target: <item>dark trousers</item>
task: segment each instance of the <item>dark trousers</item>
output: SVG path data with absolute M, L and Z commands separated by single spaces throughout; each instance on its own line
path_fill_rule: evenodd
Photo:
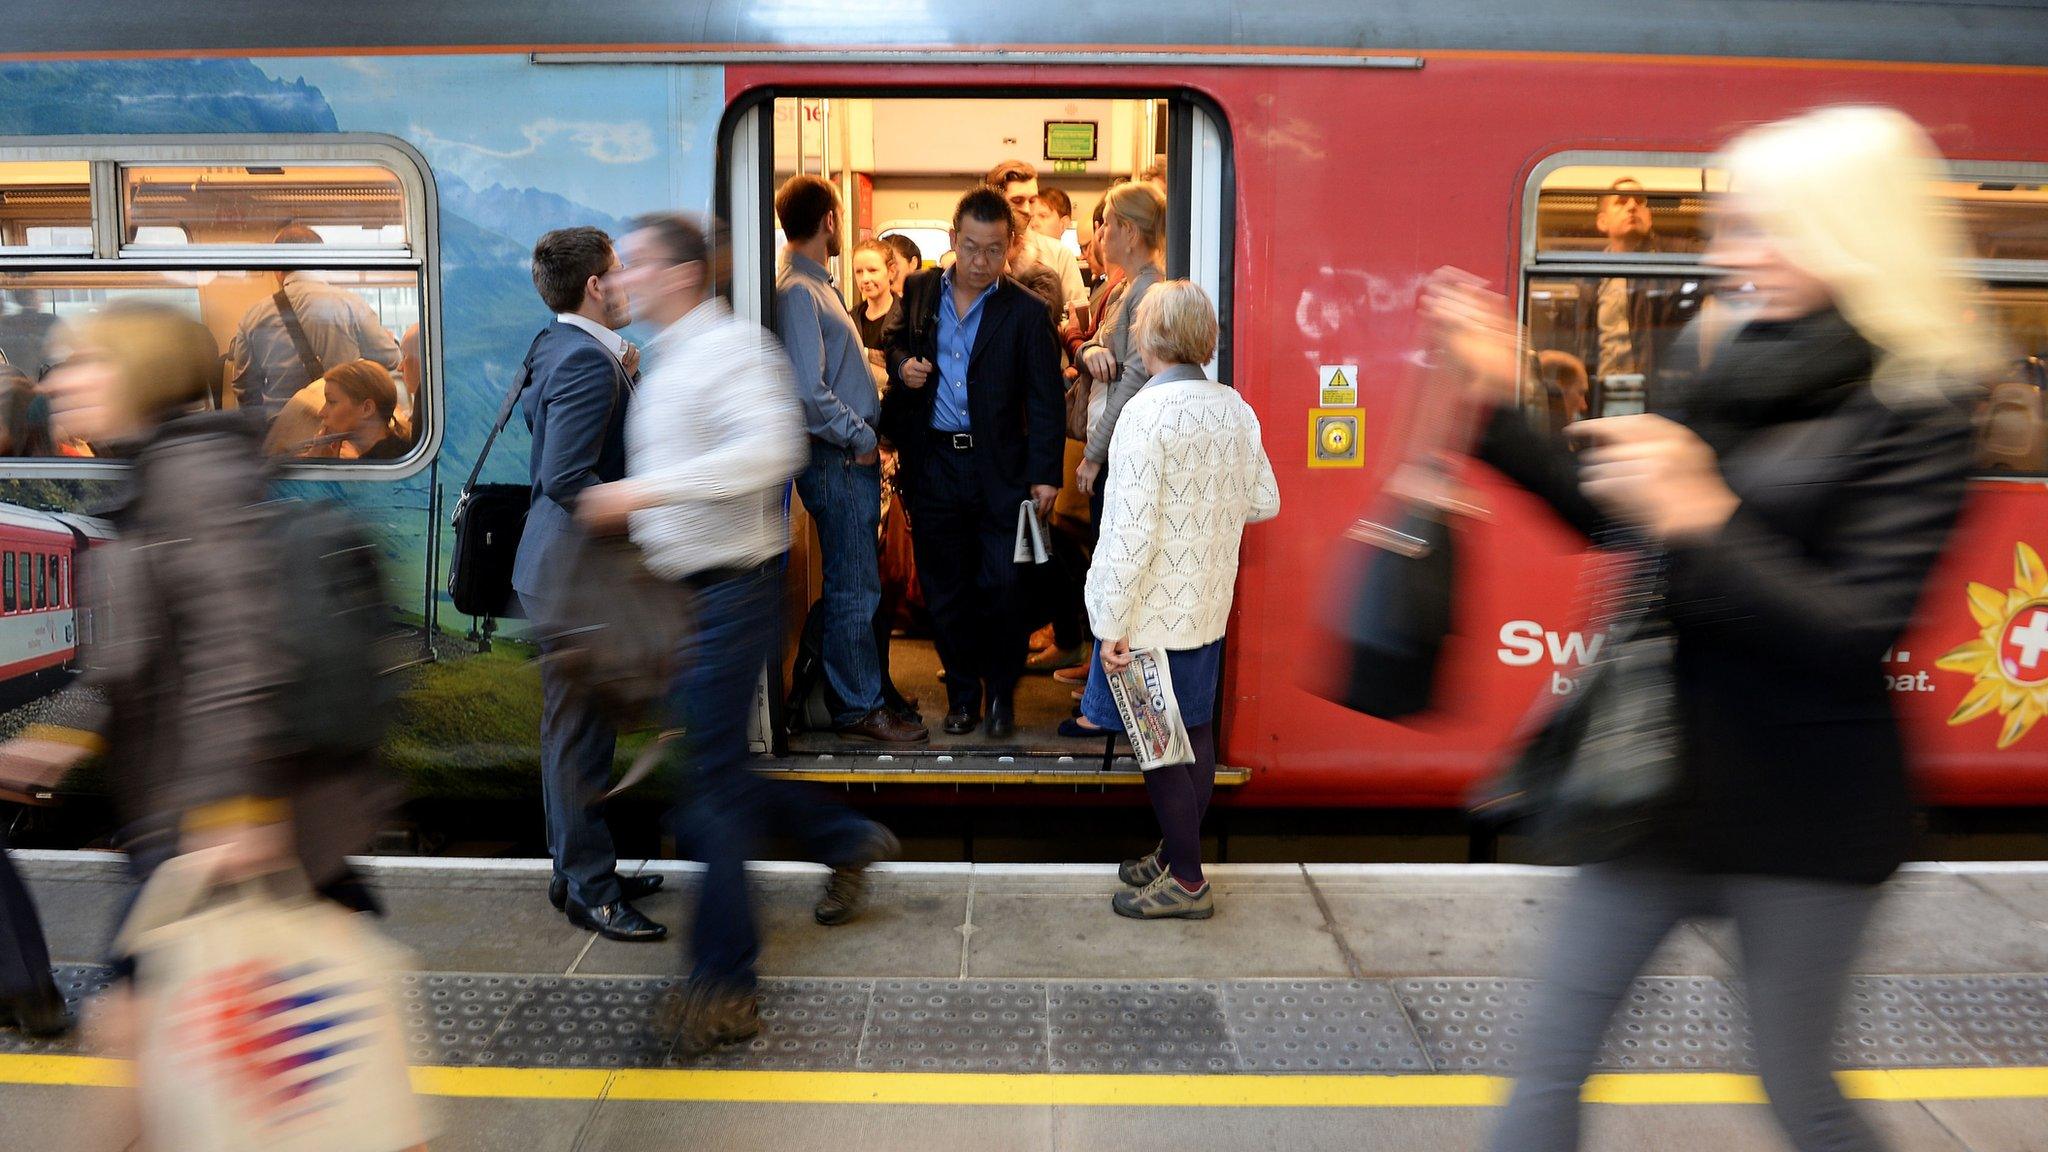
M 990 491 L 977 466 L 976 449 L 955 450 L 936 435 L 923 455 L 910 497 L 914 545 L 920 583 L 932 622 L 935 646 L 945 670 L 949 707 L 977 710 L 984 698 L 1009 702 L 1023 671 L 1029 633 L 1021 603 L 1018 570 L 1014 554 L 1019 509 L 1026 493 Z
M 1831 1072 L 1834 1031 L 1853 959 L 1880 892 L 1873 886 L 1791 877 L 1714 875 L 1678 871 L 1640 862 L 1626 861 L 1581 868 L 1559 915 L 1553 950 L 1532 1007 L 1515 1088 L 1490 1145 L 1498 1152 L 1570 1152 L 1579 1146 L 1580 1095 L 1614 1011 L 1665 936 L 1688 917 L 1729 915 L 1736 925 L 1761 1077 L 1773 1112 L 1799 1152 L 1873 1152 L 1886 1146 L 1843 1095 Z
M 1205 882 L 1201 862 L 1201 826 L 1214 792 L 1216 762 L 1214 722 L 1190 727 L 1188 735 L 1194 759 L 1190 764 L 1165 766 L 1143 773 L 1147 793 L 1161 829 L 1164 859 L 1169 871 L 1189 889 L 1197 889 Z
M 541 728 L 541 777 L 548 846 L 555 873 L 568 881 L 570 899 L 589 907 L 613 903 L 622 896 L 616 869 L 616 850 L 600 799 L 609 786 L 617 739 L 613 727 L 595 713 L 548 658 L 555 646 L 543 640 L 541 666 L 543 705 Z
M 52 982 L 50 959 L 33 900 L 7 854 L 4 834 L 0 834 L 0 998 L 25 997 L 48 989 Z
M 696 623 L 668 698 L 672 722 L 684 730 L 685 765 L 677 821 L 678 842 L 684 854 L 706 865 L 691 935 L 692 980 L 748 990 L 754 986 L 759 940 L 743 867 L 771 834 L 795 839 L 805 859 L 830 865 L 851 861 L 865 848 L 874 826 L 864 817 L 799 784 L 762 777 L 753 772 L 747 742 L 758 678 L 771 655 L 779 652 L 781 567 L 778 561 L 739 575 L 694 583 Z

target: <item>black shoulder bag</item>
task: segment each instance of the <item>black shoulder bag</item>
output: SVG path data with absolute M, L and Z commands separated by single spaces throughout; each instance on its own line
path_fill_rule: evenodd
M 512 387 L 468 477 L 464 483 L 453 516 L 454 538 L 447 589 L 456 611 L 479 617 L 504 616 L 512 598 L 512 572 L 531 501 L 530 485 L 476 483 L 496 439 L 505 427 L 530 381 L 530 369 L 523 359 Z

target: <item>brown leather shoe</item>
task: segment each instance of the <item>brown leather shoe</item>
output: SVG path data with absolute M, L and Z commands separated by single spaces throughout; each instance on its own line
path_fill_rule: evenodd
M 928 738 L 928 731 L 923 725 L 908 722 L 884 708 L 874 710 L 854 724 L 836 727 L 835 731 L 838 735 L 869 739 L 881 742 L 900 743 L 920 741 Z

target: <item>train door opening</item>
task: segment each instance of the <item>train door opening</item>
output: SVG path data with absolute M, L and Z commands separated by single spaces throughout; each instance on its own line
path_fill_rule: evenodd
M 900 274 L 952 264 L 952 215 L 959 198 L 1000 167 L 1019 162 L 1036 176 L 1036 195 L 1020 206 L 1043 264 L 1080 273 L 1057 286 L 1050 275 L 1037 278 L 1054 317 L 1106 304 L 1097 287 L 1111 270 L 1090 252 L 1097 208 L 1116 183 L 1151 181 L 1166 203 L 1163 271 L 1200 282 L 1220 308 L 1224 332 L 1210 373 L 1230 381 L 1228 156 L 1219 117 L 1180 95 L 962 95 L 777 92 L 729 118 L 724 157 L 733 260 L 731 289 L 736 309 L 774 328 L 773 294 L 785 244 L 773 212 L 774 191 L 799 172 L 830 181 L 842 205 L 836 249 L 827 269 L 858 327 L 875 334 L 888 310 L 888 299 L 863 295 L 856 263 L 889 259 L 868 241 L 895 242 Z M 823 590 L 818 538 L 799 498 L 791 495 L 791 556 L 785 604 L 786 649 L 758 701 L 757 748 L 872 767 L 869 756 L 986 771 L 991 760 L 1104 764 L 1106 740 L 1060 736 L 1059 725 L 1074 714 L 1079 687 L 1052 675 L 1055 666 L 1080 666 L 1082 656 L 1056 642 L 1073 639 L 1071 625 L 1054 630 L 1054 617 L 1078 604 L 1078 588 L 1063 588 L 1086 564 L 1061 575 L 1047 566 L 1025 574 L 1036 651 L 1049 644 L 1051 655 L 1035 658 L 1015 694 L 1015 736 L 945 735 L 939 722 L 946 712 L 944 673 L 917 589 L 912 522 L 897 493 L 894 453 L 885 447 L 881 569 L 889 644 L 885 667 L 896 690 L 919 707 L 931 739 L 911 745 L 880 744 L 833 733 L 828 685 L 796 676 L 804 623 Z M 1084 445 L 1069 438 L 1055 526 L 1087 541 L 1088 500 L 1074 484 Z M 1128 749 L 1118 741 L 1107 761 L 1129 769 Z M 1088 386 L 1076 367 L 1064 384 Z

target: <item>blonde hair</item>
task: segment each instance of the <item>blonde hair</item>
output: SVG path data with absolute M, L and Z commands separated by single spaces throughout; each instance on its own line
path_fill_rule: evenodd
M 1747 199 L 1763 228 L 1791 263 L 1824 282 L 1842 316 L 1881 353 L 1874 385 L 1889 403 L 1924 401 L 1951 390 L 1980 387 L 2001 358 L 1996 339 L 1970 317 L 1973 282 L 1958 272 L 1970 253 L 1957 218 L 1935 196 L 1931 184 L 1945 176 L 1941 157 L 1923 128 L 1899 110 L 1874 106 L 1834 106 L 1752 129 L 1728 144 L 1724 160 L 1732 192 Z
M 1165 249 L 1167 204 L 1159 189 L 1148 183 L 1127 183 L 1111 187 L 1105 195 L 1105 214 L 1113 214 L 1137 231 L 1150 253 L 1157 255 Z
M 120 403 L 129 417 L 152 425 L 181 408 L 206 400 L 223 378 L 219 350 L 210 329 L 181 311 L 161 303 L 121 299 L 76 322 L 76 344 L 91 345 L 115 365 Z
M 1218 340 L 1219 326 L 1215 311 L 1205 291 L 1191 280 L 1161 281 L 1149 289 L 1139 303 L 1134 320 L 1134 335 L 1140 350 L 1159 362 L 1202 366 L 1214 356 Z

